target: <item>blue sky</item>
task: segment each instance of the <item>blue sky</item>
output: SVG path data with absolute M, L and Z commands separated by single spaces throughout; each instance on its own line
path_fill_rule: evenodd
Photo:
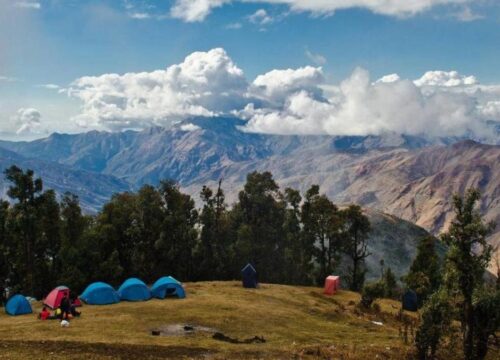
M 68 95 L 64 90 L 74 81 L 84 76 L 97 76 L 110 73 L 150 72 L 183 62 L 185 57 L 195 52 L 222 47 L 250 84 L 257 76 L 275 69 L 298 69 L 306 66 L 321 67 L 323 87 L 334 86 L 347 79 L 358 66 L 368 71 L 373 80 L 394 72 L 404 79 L 417 79 L 430 70 L 456 71 L 463 76 L 474 76 L 481 85 L 500 84 L 500 6 L 495 0 L 421 0 L 422 6 L 415 8 L 384 7 L 384 1 L 372 0 L 372 6 L 363 7 L 355 6 L 365 2 L 354 0 L 271 0 L 267 1 L 209 0 L 162 0 L 140 1 L 48 0 L 32 1 L 0 0 L 0 131 L 3 137 L 16 138 L 39 136 L 52 131 L 80 131 L 74 120 L 88 99 Z M 43 123 L 43 131 L 13 134 L 24 116 L 20 109 L 35 109 L 39 114 L 32 121 Z M 61 89 L 41 87 L 48 84 L 58 85 Z M 98 120 L 93 124 L 98 127 L 103 124 Z M 337 2 L 347 9 L 338 9 Z

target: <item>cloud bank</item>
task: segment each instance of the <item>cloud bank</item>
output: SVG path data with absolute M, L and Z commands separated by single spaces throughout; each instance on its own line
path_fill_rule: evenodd
M 116 74 L 83 77 L 74 81 L 67 91 L 69 95 L 82 101 L 82 111 L 74 120 L 82 127 L 115 130 L 145 128 L 152 125 L 169 126 L 179 121 L 195 116 L 213 116 L 233 114 L 247 120 L 244 131 L 278 134 L 374 135 L 391 132 L 413 135 L 442 136 L 473 135 L 478 138 L 485 138 L 491 133 L 486 122 L 500 122 L 500 86 L 480 84 L 474 76 L 465 76 L 454 71 L 430 71 L 415 80 L 401 78 L 398 74 L 390 74 L 374 81 L 365 69 L 357 69 L 346 79 L 337 84 L 327 84 L 321 67 L 307 66 L 295 69 L 276 69 L 258 76 L 252 81 L 248 81 L 243 72 L 221 47 L 204 52 L 196 52 L 186 57 L 182 63 L 151 72 Z
M 409 17 L 428 10 L 434 7 L 442 5 L 453 5 L 471 3 L 473 0 L 176 0 L 171 9 L 171 16 L 187 22 L 196 22 L 203 21 L 211 12 L 214 9 L 230 3 L 238 1 L 242 2 L 259 3 L 286 5 L 293 11 L 298 12 L 309 12 L 315 15 L 330 15 L 339 10 L 353 8 L 361 8 L 366 9 L 378 14 L 397 17 Z

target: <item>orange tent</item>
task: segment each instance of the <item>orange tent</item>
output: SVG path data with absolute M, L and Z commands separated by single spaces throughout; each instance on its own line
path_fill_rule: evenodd
M 324 290 L 324 294 L 329 295 L 334 295 L 339 289 L 340 291 L 340 277 L 331 275 L 332 276 L 328 276 L 325 280 Z

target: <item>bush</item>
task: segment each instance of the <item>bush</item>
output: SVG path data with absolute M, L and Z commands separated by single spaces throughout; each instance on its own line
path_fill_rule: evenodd
M 361 301 L 361 305 L 366 308 L 369 308 L 376 299 L 384 296 L 385 292 L 385 284 L 381 280 L 376 282 L 367 284 L 363 287 Z

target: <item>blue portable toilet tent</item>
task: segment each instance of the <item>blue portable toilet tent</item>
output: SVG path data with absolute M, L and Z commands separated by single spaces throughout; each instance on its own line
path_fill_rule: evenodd
M 155 282 L 151 288 L 151 292 L 152 296 L 156 298 L 163 299 L 169 296 L 175 296 L 179 298 L 185 298 L 185 293 L 184 289 L 179 281 L 170 276 L 165 276 L 167 277 L 162 277 Z
M 104 305 L 118 303 L 120 300 L 118 293 L 108 284 L 101 282 L 94 282 L 88 286 L 80 296 L 80 299 L 86 303 L 92 305 Z
M 129 278 L 122 284 L 118 290 L 119 295 L 121 300 L 134 301 L 143 301 L 151 299 L 151 292 L 144 282 L 139 279 L 135 278 Z
M 257 286 L 257 273 L 254 267 L 249 263 L 241 270 L 243 279 L 243 287 L 248 288 L 256 288 Z
M 412 290 L 407 290 L 403 295 L 402 300 L 402 304 L 403 310 L 413 311 L 414 312 L 418 310 L 418 298 L 416 293 Z
M 18 315 L 28 314 L 32 313 L 32 309 L 30 304 L 28 300 L 22 295 L 17 294 L 17 295 L 12 296 L 7 302 L 5 306 L 5 310 L 7 314 L 15 316 Z

